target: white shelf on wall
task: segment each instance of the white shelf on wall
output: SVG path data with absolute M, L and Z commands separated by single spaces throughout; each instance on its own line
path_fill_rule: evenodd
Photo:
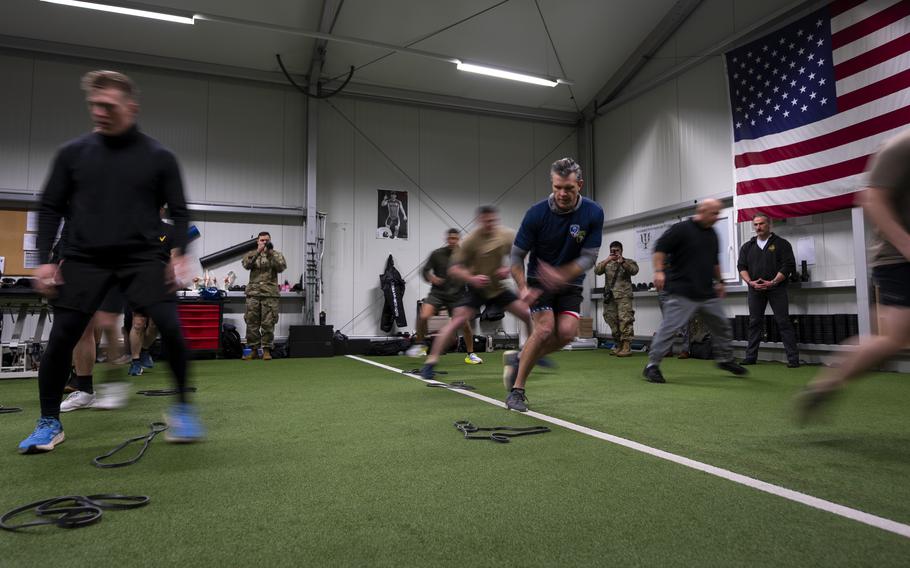
M 791 291 L 820 289 L 844 289 L 855 288 L 855 279 L 844 279 L 790 283 L 789 282 L 788 287 Z M 727 294 L 741 294 L 748 292 L 748 287 L 744 285 L 739 284 L 726 286 Z M 590 297 L 591 301 L 603 299 L 603 287 L 592 288 Z M 640 291 L 634 292 L 634 297 L 657 297 L 658 291 Z
M 859 347 L 855 345 L 825 344 L 803 343 L 798 343 L 797 347 L 799 351 L 841 352 L 847 352 L 854 351 Z M 766 342 L 762 341 L 760 345 L 760 349 L 778 349 L 783 350 L 785 345 L 781 342 Z M 741 340 L 733 340 L 730 344 L 734 347 L 746 347 L 749 342 Z

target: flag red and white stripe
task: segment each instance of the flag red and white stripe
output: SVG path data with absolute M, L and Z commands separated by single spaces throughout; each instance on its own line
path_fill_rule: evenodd
M 857 192 L 863 189 L 867 162 L 884 141 L 907 128 L 910 123 L 910 0 L 837 0 L 828 6 L 836 95 L 836 114 L 802 126 L 749 139 L 739 139 L 734 144 L 736 189 L 734 203 L 739 221 L 748 221 L 759 211 L 780 218 L 814 214 L 852 207 Z

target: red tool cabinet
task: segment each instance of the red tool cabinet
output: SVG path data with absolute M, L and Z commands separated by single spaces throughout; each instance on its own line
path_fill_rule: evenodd
M 184 338 L 188 349 L 193 352 L 210 352 L 216 355 L 220 350 L 220 341 L 223 311 L 223 302 L 216 301 L 181 300 L 178 304 L 178 313 Z

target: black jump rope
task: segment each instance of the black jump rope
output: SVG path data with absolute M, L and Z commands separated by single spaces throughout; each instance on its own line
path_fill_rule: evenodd
M 91 525 L 100 521 L 105 510 L 124 510 L 142 507 L 150 502 L 149 496 L 128 496 L 116 494 L 99 494 L 87 496 L 70 496 L 56 497 L 34 502 L 11 510 L 0 516 L 0 529 L 10 531 L 19 531 L 27 528 L 52 525 L 62 528 L 79 528 Z M 97 467 L 105 469 L 124 467 L 137 463 L 145 454 L 154 438 L 168 428 L 164 422 L 151 422 L 147 433 L 126 440 L 105 454 L 94 458 L 92 463 Z M 109 462 L 105 461 L 131 444 L 143 440 L 143 446 L 134 457 L 120 462 Z M 167 396 L 179 394 L 176 389 L 141 390 L 137 394 L 148 396 Z M 36 519 L 18 524 L 11 524 L 13 518 L 32 512 Z M 18 412 L 20 408 L 5 408 L 0 405 L 0 414 Z M 195 392 L 197 388 L 189 387 L 187 392 Z

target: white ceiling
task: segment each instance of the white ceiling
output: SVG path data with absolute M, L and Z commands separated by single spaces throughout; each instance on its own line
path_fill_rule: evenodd
M 572 79 L 575 86 L 540 87 L 458 72 L 454 65 L 398 52 L 356 71 L 353 82 L 543 109 L 574 111 L 586 105 L 672 7 L 676 0 L 536 0 L 510 0 L 410 47 L 526 72 Z M 272 72 L 278 71 L 274 55 L 279 52 L 293 74 L 308 73 L 315 40 L 296 35 L 202 20 L 189 26 L 49 4 L 35 0 L 1 0 L 0 5 L 0 35 Z M 496 0 L 343 0 L 332 33 L 403 46 L 502 2 Z M 323 0 L 145 0 L 145 5 L 318 31 Z M 329 42 L 323 78 L 343 74 L 351 65 L 358 67 L 389 53 L 379 49 Z M 545 30 L 544 21 L 554 41 L 552 46 Z M 565 69 L 561 71 L 553 46 Z

